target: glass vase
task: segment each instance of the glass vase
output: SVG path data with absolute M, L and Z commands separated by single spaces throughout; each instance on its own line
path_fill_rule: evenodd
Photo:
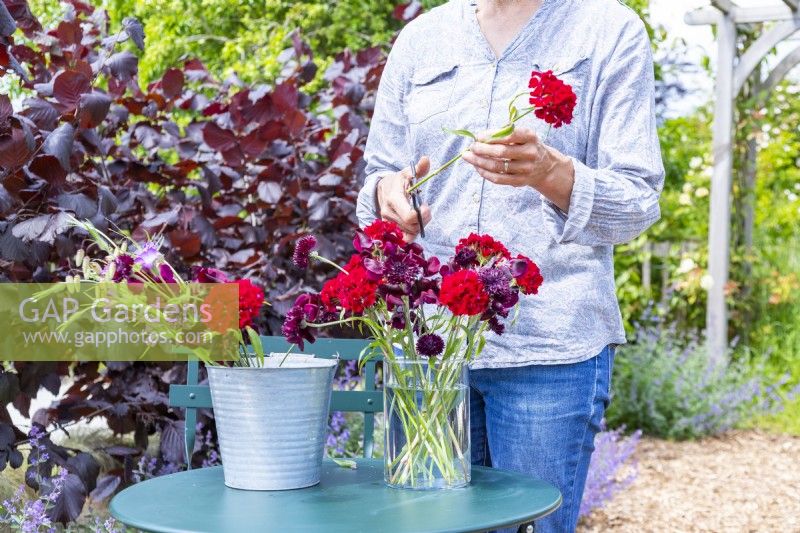
M 396 488 L 427 490 L 460 488 L 469 484 L 471 476 L 468 368 L 464 359 L 432 359 L 417 360 L 395 357 L 384 360 L 385 470 L 385 483 Z

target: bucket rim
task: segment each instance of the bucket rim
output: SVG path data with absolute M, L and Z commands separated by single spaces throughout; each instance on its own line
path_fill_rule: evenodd
M 339 359 L 309 357 L 301 363 L 296 359 L 286 362 L 283 366 L 265 367 L 252 367 L 236 366 L 214 365 L 206 365 L 207 371 L 221 371 L 223 370 L 241 372 L 252 372 L 256 371 L 269 372 L 307 371 L 312 370 L 327 369 L 338 366 Z

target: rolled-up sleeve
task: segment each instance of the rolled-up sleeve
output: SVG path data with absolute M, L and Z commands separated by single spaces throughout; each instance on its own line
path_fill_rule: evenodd
M 405 52 L 409 29 L 408 25 L 400 34 L 394 44 L 387 60 L 380 82 L 365 152 L 366 170 L 365 182 L 359 193 L 356 212 L 361 227 L 368 225 L 377 218 L 376 201 L 376 189 L 378 181 L 384 176 L 399 171 L 406 165 L 410 152 L 407 148 L 408 124 L 403 102 L 407 80 L 408 56 Z
M 597 246 L 620 244 L 634 239 L 660 218 L 659 197 L 664 183 L 664 172 L 655 117 L 655 99 L 653 61 L 648 34 L 640 20 L 630 22 L 604 65 L 590 113 L 586 163 L 572 157 L 575 174 L 568 214 L 547 200 L 542 204 L 545 223 L 557 242 Z

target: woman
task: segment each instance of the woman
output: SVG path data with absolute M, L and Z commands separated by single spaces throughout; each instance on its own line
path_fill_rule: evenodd
M 654 81 L 650 42 L 644 26 L 634 12 L 613 0 L 452 0 L 411 22 L 401 33 L 393 47 L 381 81 L 366 151 L 367 177 L 358 202 L 359 223 L 366 225 L 378 216 L 398 222 L 412 240 L 421 230 L 406 193 L 411 174 L 403 163 L 416 160 L 416 174 L 423 177 L 430 169 L 429 155 L 439 165 L 470 146 L 463 159 L 422 187 L 424 234 L 419 240 L 429 254 L 446 256 L 459 239 L 472 232 L 487 233 L 505 243 L 510 250 L 532 257 L 540 266 L 545 281 L 538 296 L 523 299 L 518 322 L 501 336 L 494 336 L 470 371 L 473 462 L 523 472 L 556 483 L 564 497 L 561 509 L 537 523 L 537 531 L 574 531 L 594 440 L 608 402 L 614 346 L 625 342 L 613 273 L 613 245 L 633 239 L 660 218 L 658 200 L 664 177 L 654 115 Z M 443 127 L 492 132 L 507 122 L 507 105 L 512 96 L 525 89 L 532 70 L 551 70 L 574 89 L 578 100 L 572 124 L 553 130 L 532 115 L 518 122 L 516 132 L 505 139 L 475 142 L 443 132 Z

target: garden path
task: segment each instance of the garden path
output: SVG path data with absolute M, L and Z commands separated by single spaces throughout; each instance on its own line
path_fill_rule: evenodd
M 581 523 L 578 533 L 621 532 L 711 532 L 716 533 L 739 532 L 800 532 L 800 437 L 777 435 L 756 431 L 734 431 L 718 437 L 686 442 L 672 442 L 649 438 L 642 439 L 635 456 L 638 461 L 639 476 L 630 487 L 616 496 L 604 509 L 596 510 Z

